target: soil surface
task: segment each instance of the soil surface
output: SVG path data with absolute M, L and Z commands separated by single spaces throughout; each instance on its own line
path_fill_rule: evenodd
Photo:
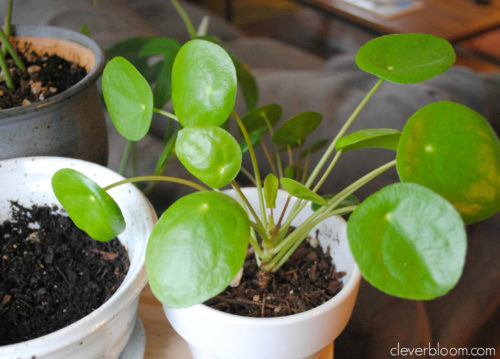
M 224 292 L 204 303 L 214 308 L 228 313 L 250 317 L 276 317 L 294 314 L 306 311 L 322 304 L 337 294 L 342 287 L 341 279 L 346 273 L 336 271 L 329 252 L 325 253 L 320 246 L 311 246 L 310 242 L 317 243 L 316 240 L 308 238 L 299 247 L 286 263 L 277 272 L 270 274 L 268 287 L 264 289 L 260 287 L 258 277 L 258 270 L 253 251 L 249 249 L 244 265 L 243 277 L 239 286 L 235 287 L 228 287 Z
M 0 84 L 0 109 L 5 109 L 13 107 L 26 105 L 46 99 L 59 93 L 74 85 L 84 77 L 87 73 L 85 68 L 72 63 L 65 60 L 56 55 L 46 55 L 40 56 L 32 52 L 19 55 L 26 68 L 26 72 L 23 73 L 15 64 L 13 60 L 9 57 L 7 62 L 12 78 L 16 90 L 13 92 L 8 89 L 2 77 Z
M 12 220 L 4 222 L 0 228 L 0 345 L 6 345 L 35 338 L 66 326 L 83 317 L 97 308 L 113 294 L 125 277 L 129 267 L 129 260 L 126 250 L 117 239 L 107 242 L 99 242 L 92 239 L 76 227 L 68 217 L 53 213 L 56 208 L 42 207 L 25 208 L 13 203 Z

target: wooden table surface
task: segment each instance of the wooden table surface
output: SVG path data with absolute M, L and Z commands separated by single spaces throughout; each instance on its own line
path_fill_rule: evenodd
M 333 16 L 342 18 L 378 33 L 383 34 L 410 32 L 421 32 L 430 33 L 445 38 L 451 42 L 455 42 L 463 40 L 495 28 L 500 27 L 500 1 L 491 0 L 489 4 L 477 4 L 470 0 L 421 0 L 421 7 L 404 14 L 389 18 L 379 16 L 361 8 L 341 0 L 293 0 L 296 2 Z
M 162 306 L 154 297 L 149 287 L 147 285 L 140 296 L 138 311 L 139 315 L 144 326 L 146 337 L 146 351 L 144 359 L 192 359 L 187 344 L 177 335 L 168 322 L 163 312 Z M 333 359 L 333 343 L 323 350 L 318 359 Z

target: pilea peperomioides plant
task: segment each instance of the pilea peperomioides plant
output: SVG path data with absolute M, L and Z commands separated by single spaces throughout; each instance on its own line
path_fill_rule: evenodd
M 241 118 L 233 111 L 237 85 L 235 68 L 228 54 L 218 45 L 199 39 L 192 40 L 181 47 L 176 56 L 172 71 L 172 102 L 175 113 L 165 114 L 180 124 L 175 139 L 166 145 L 163 156 L 173 151 L 190 173 L 205 185 L 187 179 L 159 176 L 130 178 L 122 182 L 149 181 L 169 181 L 188 185 L 198 190 L 179 199 L 164 212 L 150 236 L 146 258 L 146 268 L 151 288 L 159 300 L 171 307 L 183 307 L 202 302 L 223 291 L 241 268 L 249 245 L 253 248 L 264 282 L 267 274 L 277 270 L 290 256 L 314 226 L 329 216 L 351 214 L 348 221 L 348 239 L 354 257 L 364 277 L 380 290 L 396 296 L 415 299 L 431 299 L 446 293 L 458 282 L 464 264 L 466 245 L 464 224 L 482 220 L 500 211 L 500 144 L 497 135 L 481 115 L 466 107 L 452 102 L 435 102 L 417 111 L 407 122 L 402 132 L 391 129 L 368 129 L 346 134 L 349 127 L 370 98 L 383 82 L 414 83 L 426 80 L 445 71 L 454 64 L 455 54 L 449 42 L 431 35 L 417 34 L 396 34 L 373 39 L 361 48 L 356 57 L 358 67 L 380 78 L 333 139 L 316 141 L 306 147 L 306 138 L 321 122 L 321 114 L 305 112 L 292 117 L 275 129 L 282 112 L 278 105 L 268 105 L 255 109 Z M 124 226 L 120 211 L 106 191 L 120 183 L 101 188 L 78 172 L 64 168 L 53 175 L 53 188 L 59 200 L 78 226 L 99 240 L 108 240 L 119 233 Z M 149 85 L 124 58 L 114 58 L 106 67 L 103 77 L 103 91 L 110 114 L 119 132 L 128 139 L 135 141 L 147 134 L 151 121 L 153 97 Z M 334 194 L 319 196 L 321 186 L 332 173 L 337 160 L 347 150 L 378 146 L 395 152 L 395 159 L 363 176 L 353 183 Z M 375 177 L 395 166 L 402 182 L 389 185 L 359 203 L 352 193 Z M 251 208 L 234 179 L 240 170 L 253 179 L 259 196 L 259 208 Z M 298 200 L 284 213 L 273 213 L 275 196 L 280 187 Z M 291 221 L 302 208 L 312 202 L 317 210 L 289 234 Z M 261 178 L 254 146 L 261 145 L 273 172 Z M 241 145 L 224 127 L 231 113 L 243 138 Z M 323 154 L 317 164 L 309 171 L 310 154 L 321 149 Z M 235 189 L 239 202 L 218 190 L 229 184 Z M 242 155 L 250 154 L 253 172 L 241 168 Z M 267 134 L 271 135 L 271 147 L 260 139 Z M 287 165 L 280 155 L 281 150 L 287 153 Z M 125 121 L 133 113 L 134 122 Z

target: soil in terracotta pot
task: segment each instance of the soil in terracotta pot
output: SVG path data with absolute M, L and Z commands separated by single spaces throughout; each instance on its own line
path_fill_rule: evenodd
M 315 239 L 308 238 L 299 247 L 286 263 L 276 272 L 271 275 L 267 288 L 261 288 L 258 278 L 258 269 L 252 249 L 248 253 L 244 265 L 244 273 L 240 285 L 236 287 L 229 287 L 221 294 L 204 303 L 211 307 L 228 313 L 250 317 L 276 317 L 294 314 L 306 311 L 324 303 L 340 291 L 342 287 L 341 279 L 346 273 L 336 271 L 329 252 L 325 253 L 319 245 L 310 246 L 310 242 L 317 243 Z
M 4 222 L 0 228 L 0 345 L 11 344 L 35 338 L 66 326 L 92 312 L 108 299 L 116 290 L 125 277 L 129 267 L 129 260 L 126 250 L 117 239 L 107 242 L 99 242 L 92 239 L 76 227 L 68 217 L 53 213 L 56 208 L 42 207 L 25 208 L 13 203 L 12 220 Z
M 15 88 L 14 92 L 8 89 L 4 81 L 0 82 L 0 109 L 5 109 L 13 107 L 26 105 L 43 100 L 62 92 L 72 86 L 85 77 L 87 73 L 85 68 L 72 63 L 56 55 L 46 55 L 40 56 L 32 52 L 27 52 L 19 55 L 26 68 L 24 73 L 17 67 L 12 59 L 8 57 L 7 62 Z

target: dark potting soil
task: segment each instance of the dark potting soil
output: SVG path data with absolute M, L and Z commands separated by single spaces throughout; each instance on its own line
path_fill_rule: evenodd
M 12 220 L 4 222 L 0 227 L 0 345 L 11 344 L 35 338 L 66 326 L 85 316 L 103 304 L 116 290 L 125 277 L 129 267 L 129 260 L 126 250 L 117 239 L 107 242 L 99 242 L 92 239 L 76 227 L 68 217 L 54 213 L 55 208 L 43 207 L 33 207 L 29 209 L 12 203 Z
M 85 68 L 67 61 L 56 55 L 46 55 L 40 56 L 32 52 L 20 54 L 19 55 L 26 68 L 26 72 L 23 73 L 15 64 L 13 60 L 9 57 L 7 62 L 13 81 L 16 90 L 13 92 L 8 88 L 3 80 L 0 84 L 0 109 L 5 109 L 13 107 L 27 105 L 50 97 L 62 92 L 75 84 L 83 78 L 87 73 Z
M 215 309 L 233 314 L 250 317 L 276 317 L 294 314 L 306 311 L 322 304 L 337 294 L 342 288 L 341 279 L 346 273 L 336 271 L 329 252 L 325 253 L 320 246 L 311 247 L 309 237 L 299 247 L 285 264 L 276 273 L 269 273 L 270 277 L 267 288 L 261 288 L 258 278 L 258 269 L 253 251 L 249 250 L 244 264 L 243 275 L 240 285 L 236 287 L 229 287 L 221 294 L 209 300 L 205 304 Z

